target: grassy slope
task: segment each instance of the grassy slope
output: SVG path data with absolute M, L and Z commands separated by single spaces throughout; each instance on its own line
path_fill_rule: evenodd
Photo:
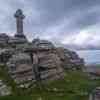
M 2 68 L 0 71 L 0 78 L 4 80 L 4 81 L 7 85 L 12 87 L 13 92 L 12 96 L 0 97 L 0 100 L 41 100 L 41 99 L 38 98 L 42 98 L 42 100 L 83 100 L 88 100 L 88 96 L 82 95 L 84 92 L 88 92 L 92 90 L 92 88 L 96 87 L 99 83 L 99 81 L 95 81 L 95 82 L 91 80 L 90 80 L 81 72 L 65 72 L 65 75 L 64 80 L 54 81 L 49 81 L 41 82 L 40 84 L 36 83 L 34 83 L 32 87 L 26 90 L 27 89 L 18 89 L 16 86 L 16 85 L 7 73 L 3 67 Z

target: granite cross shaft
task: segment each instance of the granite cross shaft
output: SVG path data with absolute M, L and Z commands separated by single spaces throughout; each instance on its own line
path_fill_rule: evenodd
M 16 19 L 17 32 L 17 35 L 22 36 L 23 36 L 23 20 L 25 17 L 23 14 L 22 10 L 20 9 L 18 9 L 14 15 L 14 16 Z

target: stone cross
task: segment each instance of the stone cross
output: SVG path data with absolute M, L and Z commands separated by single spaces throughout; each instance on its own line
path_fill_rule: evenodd
M 23 35 L 23 20 L 25 17 L 23 14 L 23 13 L 21 9 L 18 9 L 15 14 L 14 16 L 16 19 L 17 32 L 18 35 Z

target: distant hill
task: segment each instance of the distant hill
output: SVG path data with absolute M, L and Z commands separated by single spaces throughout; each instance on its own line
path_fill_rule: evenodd
M 62 45 L 66 48 L 68 48 L 74 50 L 100 50 L 100 46 L 87 45 L 83 44 L 85 45 L 80 45 L 70 44 L 69 44 Z

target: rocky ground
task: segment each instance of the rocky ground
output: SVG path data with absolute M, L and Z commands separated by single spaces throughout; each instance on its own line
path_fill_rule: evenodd
M 1 79 L 0 82 L 0 96 L 4 96 L 9 95 L 12 93 L 11 88 L 12 87 L 8 87 Z
M 93 87 L 96 87 L 100 82 L 96 82 L 92 81 L 85 76 L 87 75 L 84 75 L 84 73 L 73 71 L 68 71 L 70 72 L 66 72 L 66 73 L 63 80 L 49 81 L 42 81 L 38 83 L 39 82 L 36 82 L 32 84 L 31 88 L 25 89 L 27 88 L 18 88 L 17 89 L 16 84 L 13 83 L 12 79 L 10 79 L 10 77 L 6 75 L 8 73 L 2 72 L 2 75 L 1 74 L 0 77 L 1 75 L 3 80 L 4 79 L 6 79 L 6 85 L 7 83 L 9 87 L 10 86 L 12 90 L 11 95 L 12 96 L 8 96 L 0 97 L 0 100 L 88 100 L 88 94 L 91 90 L 92 92 Z

